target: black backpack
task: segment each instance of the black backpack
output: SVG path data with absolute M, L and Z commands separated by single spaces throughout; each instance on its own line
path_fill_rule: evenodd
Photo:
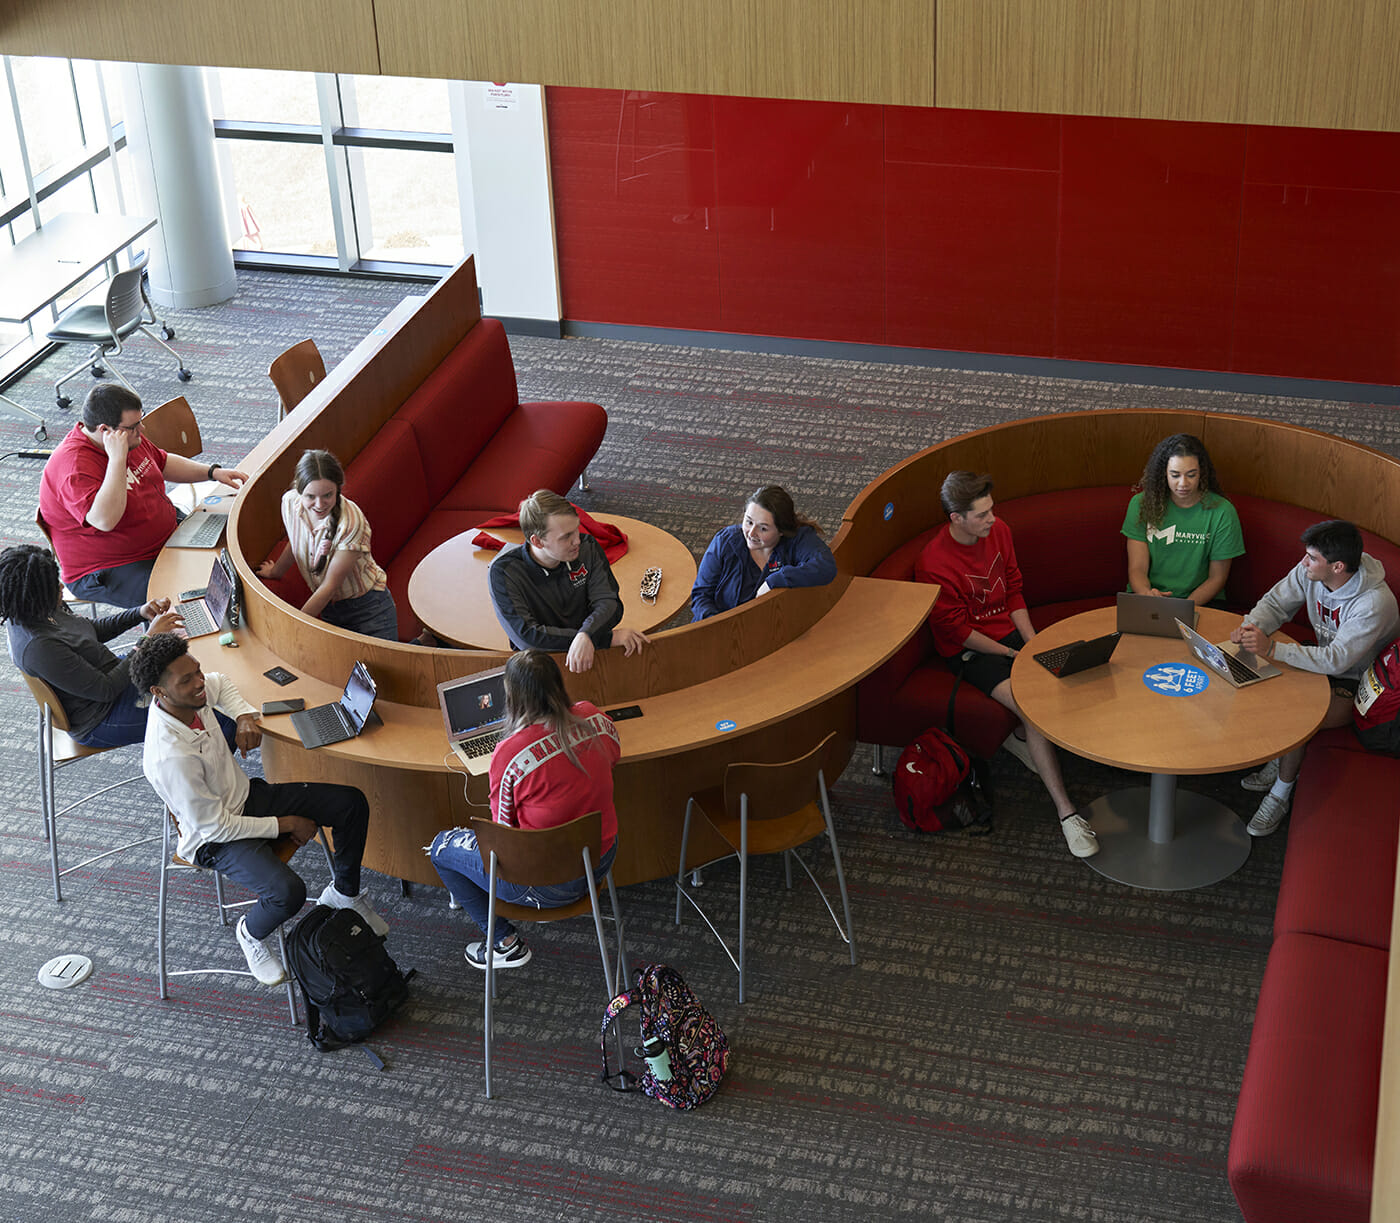
M 408 980 L 414 973 L 403 974 L 384 948 L 384 939 L 372 931 L 360 915 L 350 909 L 339 909 L 317 904 L 286 937 L 286 963 L 301 988 L 307 1016 L 307 1038 L 319 1051 L 330 1051 L 363 1041 L 406 1000 Z M 366 1046 L 365 1052 L 380 1070 L 384 1063 Z

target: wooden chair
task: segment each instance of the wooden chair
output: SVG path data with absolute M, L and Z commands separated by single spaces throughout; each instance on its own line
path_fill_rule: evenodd
M 53 689 L 43 680 L 21 673 L 38 705 L 38 726 L 37 743 L 41 809 L 49 852 L 54 898 L 56 902 L 62 901 L 61 878 L 102 859 L 151 842 L 155 837 L 142 838 L 87 858 L 60 870 L 58 846 L 58 818 L 89 802 L 125 785 L 145 779 L 140 772 L 85 795 L 61 809 L 57 809 L 56 778 L 58 771 L 83 759 L 122 749 L 84 746 L 71 737 L 67 714 Z
M 89 614 L 95 616 L 97 604 L 94 600 L 78 597 L 64 585 L 62 592 L 63 601 L 72 609 L 83 607 L 87 608 Z M 35 522 L 40 532 L 45 539 L 51 552 L 55 552 L 50 529 L 40 510 L 36 507 L 35 516 Z
M 687 803 L 676 884 L 676 924 L 682 924 L 682 901 L 689 901 L 712 931 L 739 974 L 739 1003 L 745 1002 L 748 865 L 750 854 L 783 853 L 786 888 L 792 888 L 792 862 L 794 858 L 812 881 L 850 952 L 850 963 L 857 963 L 849 899 L 830 808 L 822 763 L 838 738 L 835 731 L 798 759 L 778 764 L 738 763 L 728 765 L 722 786 L 692 796 Z M 714 861 L 733 856 L 739 859 L 739 905 L 737 957 L 685 883 L 687 851 L 692 820 L 697 815 L 705 819 L 734 851 Z M 795 849 L 825 831 L 829 843 L 845 919 L 844 929 L 816 876 Z
M 606 1002 L 614 997 L 617 985 L 631 977 L 626 958 L 623 915 L 619 905 L 611 869 L 605 875 L 616 931 L 618 971 L 614 974 L 605 939 L 593 863 L 601 859 L 601 812 L 595 811 L 544 831 L 516 828 L 478 817 L 471 820 L 479 851 L 489 873 L 488 923 L 485 938 L 487 953 L 484 1016 L 484 1065 L 486 1097 L 491 1098 L 491 1064 L 495 986 L 494 943 L 491 935 L 498 915 L 514 922 L 548 923 L 592 912 L 604 976 Z M 567 883 L 582 876 L 588 883 L 588 896 L 562 907 L 546 908 L 512 904 L 497 898 L 496 889 L 500 876 L 517 885 L 551 886 Z
M 326 375 L 324 362 L 314 341 L 308 338 L 292 346 L 272 361 L 268 373 L 280 395 L 279 421 L 291 412 Z
M 162 450 L 192 459 L 204 450 L 199 425 L 185 396 L 179 396 L 160 405 L 144 414 L 141 421 L 142 434 Z M 216 482 L 200 481 L 180 486 L 186 491 L 173 499 L 184 512 L 192 512 L 209 490 L 223 487 Z
M 175 816 L 167 808 L 163 826 L 161 872 L 159 881 L 157 927 L 158 997 L 167 1001 L 169 978 L 202 975 L 232 975 L 252 978 L 252 972 L 246 968 L 213 967 L 172 970 L 166 967 L 166 923 L 169 874 L 188 871 L 204 873 L 208 870 L 180 857 L 174 848 L 180 828 Z M 234 902 L 226 900 L 223 875 L 217 871 L 212 871 L 220 923 L 225 926 L 230 925 L 230 915 L 258 903 L 256 899 Z M 283 835 L 272 843 L 281 861 L 289 862 L 299 847 L 290 835 Z M 299 1023 L 294 979 L 289 972 L 285 986 L 291 1022 L 294 1026 Z M 329 868 L 333 867 L 324 829 L 318 829 L 318 840 Z M 286 957 L 283 927 L 278 927 L 277 934 L 279 951 L 285 965 Z

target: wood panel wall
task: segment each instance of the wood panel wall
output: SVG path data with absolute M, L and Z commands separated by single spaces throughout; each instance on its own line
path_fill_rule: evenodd
M 147 0 L 11 0 L 0 6 L 0 52 L 168 63 L 242 66 L 868 103 L 1400 131 L 1400 5 L 1384 0 L 514 0 L 247 0 L 235 6 L 172 0 L 155 9 Z

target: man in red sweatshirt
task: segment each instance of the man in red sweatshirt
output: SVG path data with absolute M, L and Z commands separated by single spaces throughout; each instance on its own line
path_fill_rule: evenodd
M 1010 529 L 995 517 L 991 476 L 956 470 L 947 476 L 941 488 L 941 502 L 949 524 L 927 544 L 915 565 L 915 580 L 939 584 L 941 589 L 929 619 L 936 647 L 956 674 L 1022 718 L 1013 696 L 1010 679 L 1012 660 L 1035 634 L 1026 607 Z M 1056 808 L 1061 830 L 1073 855 L 1088 858 L 1100 848 L 1090 825 L 1076 810 L 1065 789 L 1054 748 L 1034 727 L 1023 721 L 1026 748 Z

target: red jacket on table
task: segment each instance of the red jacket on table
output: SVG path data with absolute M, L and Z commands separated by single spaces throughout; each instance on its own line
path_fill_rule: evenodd
M 939 584 L 941 588 L 928 620 L 938 652 L 946 658 L 961 652 L 970 633 L 975 630 L 998 641 L 1016 629 L 1010 613 L 1027 608 L 1009 527 L 997 519 L 987 537 L 965 546 L 953 539 L 946 525 L 926 546 L 915 564 L 915 580 Z
M 558 737 L 539 725 L 528 726 L 505 739 L 494 749 L 490 765 L 490 804 L 495 821 L 527 829 L 551 828 L 594 810 L 602 811 L 602 852 L 606 852 L 616 840 L 617 820 L 613 797 L 612 767 L 620 757 L 620 744 L 614 723 L 588 701 L 574 703 L 571 711 L 587 723 L 580 736 L 570 738 L 582 770 L 567 758 Z

